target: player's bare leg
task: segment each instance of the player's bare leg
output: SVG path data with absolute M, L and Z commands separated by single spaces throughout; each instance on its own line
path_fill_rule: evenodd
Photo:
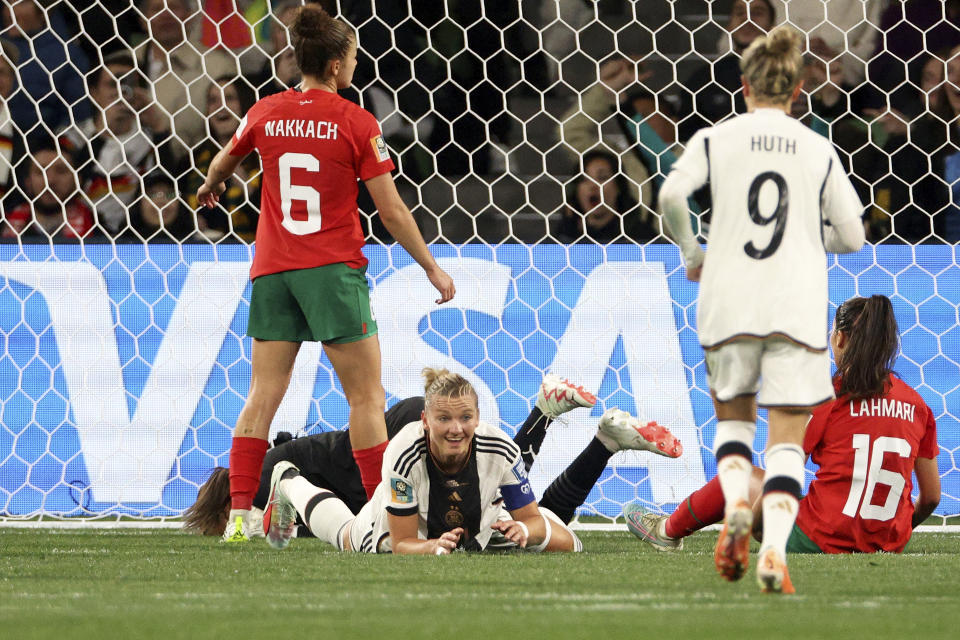
M 714 402 L 718 421 L 717 434 L 715 440 L 715 454 L 717 458 L 718 475 L 725 502 L 724 524 L 716 544 L 714 556 L 716 569 L 722 577 L 730 581 L 740 580 L 749 566 L 749 547 L 753 521 L 753 514 L 749 499 L 749 489 L 752 470 L 752 445 L 756 428 L 756 402 L 754 394 L 738 396 L 728 401 L 719 401 L 714 395 Z
M 343 388 L 350 409 L 349 434 L 354 456 L 360 470 L 363 485 L 369 498 L 379 483 L 382 457 L 387 441 L 387 433 L 384 418 L 385 392 L 381 382 L 381 355 L 378 338 L 374 335 L 355 342 L 339 344 L 323 344 L 324 350 L 335 370 Z
M 766 454 L 766 472 L 762 497 L 763 531 L 757 573 L 757 581 L 764 592 L 785 593 L 795 593 L 786 568 L 786 545 L 796 518 L 804 477 L 805 455 L 802 448 L 803 433 L 811 410 L 806 407 L 791 408 L 770 408 L 769 413 L 769 436 Z
M 250 387 L 247 399 L 237 421 L 231 448 L 229 473 L 231 498 L 231 509 L 223 539 L 229 542 L 241 542 L 247 540 L 249 528 L 246 521 L 259 484 L 261 468 L 268 445 L 267 440 L 271 423 L 288 387 L 295 360 L 300 347 L 300 342 L 254 340 L 252 348 L 252 370 Z

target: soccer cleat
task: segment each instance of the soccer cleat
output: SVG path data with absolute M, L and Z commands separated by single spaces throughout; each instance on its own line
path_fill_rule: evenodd
M 275 549 L 283 549 L 288 545 L 295 531 L 296 517 L 296 509 L 279 486 L 281 480 L 290 478 L 299 475 L 299 469 L 289 461 L 280 461 L 274 467 L 272 473 L 268 501 L 263 520 L 268 544 Z
M 229 520 L 222 536 L 222 542 L 231 543 L 241 543 L 249 541 L 245 520 L 242 515 L 236 515 L 233 520 Z
M 667 429 L 652 421 L 643 425 L 639 420 L 628 413 L 619 409 L 611 408 L 604 413 L 599 422 L 597 437 L 609 450 L 614 452 L 627 449 L 650 451 L 657 454 L 673 458 L 678 458 L 682 455 L 683 447 L 679 440 Z
M 543 379 L 534 405 L 546 416 L 551 419 L 555 419 L 559 416 L 576 408 L 592 408 L 596 403 L 596 396 L 579 386 L 574 385 L 567 380 L 552 374 L 548 374 Z
M 757 580 L 762 592 L 767 593 L 795 594 L 795 590 L 790 579 L 786 564 L 774 548 L 769 548 L 760 553 L 758 560 L 757 575 Z
M 716 569 L 725 580 L 736 581 L 742 578 L 749 565 L 749 549 L 753 520 L 753 512 L 746 501 L 742 500 L 725 516 L 724 524 L 716 544 L 714 556 Z
M 665 534 L 665 524 L 668 516 L 654 513 L 635 503 L 630 503 L 623 509 L 623 514 L 630 532 L 640 539 L 646 542 L 658 551 L 676 551 L 683 549 L 683 538 L 674 539 Z

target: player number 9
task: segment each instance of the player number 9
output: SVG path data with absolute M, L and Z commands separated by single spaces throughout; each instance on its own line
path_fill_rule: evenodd
M 789 201 L 789 192 L 786 181 L 782 175 L 773 171 L 767 171 L 758 175 L 752 182 L 749 188 L 747 208 L 751 219 L 755 224 L 763 226 L 775 222 L 773 234 L 768 245 L 763 248 L 757 248 L 752 240 L 744 245 L 744 251 L 749 257 L 759 260 L 767 258 L 777 251 L 782 240 L 787 216 Z M 760 213 L 758 201 L 760 190 L 767 181 L 772 181 L 777 189 L 778 194 L 776 207 L 770 216 L 765 217 Z

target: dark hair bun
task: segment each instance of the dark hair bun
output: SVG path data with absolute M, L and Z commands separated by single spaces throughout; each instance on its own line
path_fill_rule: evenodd
M 315 5 L 307 5 L 300 8 L 297 13 L 291 28 L 292 32 L 298 37 L 306 39 L 311 39 L 316 38 L 330 28 L 333 19 L 321 6 Z

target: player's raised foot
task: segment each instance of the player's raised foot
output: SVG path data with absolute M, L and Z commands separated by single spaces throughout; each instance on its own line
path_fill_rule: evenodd
M 579 386 L 574 385 L 569 381 L 553 374 L 548 374 L 543 379 L 534 405 L 547 417 L 554 419 L 563 414 L 577 408 L 592 408 L 596 403 L 596 396 Z
M 597 437 L 608 449 L 614 452 L 627 449 L 650 451 L 657 454 L 673 458 L 682 456 L 683 448 L 679 440 L 667 429 L 652 421 L 645 424 L 628 413 L 619 409 L 611 408 L 604 413 L 599 422 Z
M 717 541 L 715 549 L 715 565 L 717 570 L 723 578 L 729 581 L 736 581 L 742 578 L 749 565 L 749 547 L 753 521 L 753 514 L 749 504 L 741 499 L 733 509 L 727 512 L 722 529 Z
M 771 593 L 794 594 L 795 590 L 790 579 L 787 567 L 784 560 L 775 549 L 769 548 L 759 553 L 757 571 L 757 580 L 762 592 Z
M 677 551 L 683 549 L 683 540 L 672 538 L 666 535 L 665 524 L 668 516 L 654 513 L 635 503 L 630 503 L 624 508 L 623 512 L 628 528 L 635 536 L 649 544 L 658 551 Z
M 267 507 L 264 513 L 264 527 L 266 531 L 266 539 L 269 545 L 276 549 L 282 549 L 288 546 L 295 530 L 296 516 L 296 509 L 280 487 L 281 480 L 292 478 L 299 475 L 299 469 L 289 461 L 280 461 L 274 467 L 272 473 Z
M 232 511 L 223 534 L 222 535 L 222 542 L 229 543 L 243 543 L 249 541 L 249 536 L 247 530 L 246 519 L 242 512 Z

